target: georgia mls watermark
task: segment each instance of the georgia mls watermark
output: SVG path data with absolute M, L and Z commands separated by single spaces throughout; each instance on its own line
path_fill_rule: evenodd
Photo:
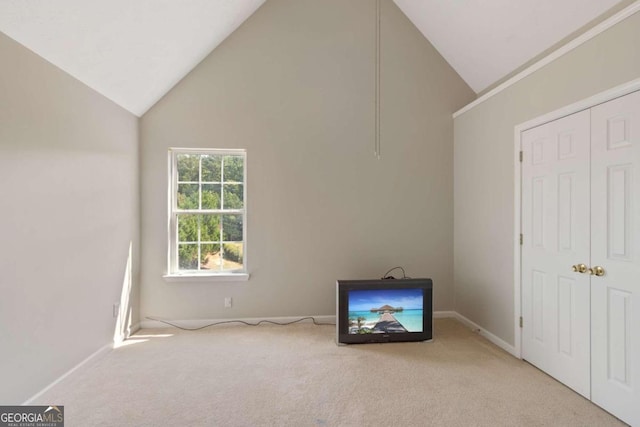
M 0 406 L 0 427 L 64 427 L 64 406 Z

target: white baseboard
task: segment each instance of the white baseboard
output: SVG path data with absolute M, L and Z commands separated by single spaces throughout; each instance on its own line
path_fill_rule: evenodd
M 255 324 L 261 321 L 267 321 L 279 323 L 287 323 L 295 321 L 302 318 L 313 317 L 319 323 L 331 323 L 335 324 L 336 320 L 336 315 L 317 315 L 313 316 L 301 316 L 279 317 L 247 318 L 221 319 L 187 319 L 177 320 L 161 319 L 172 324 L 187 328 L 196 328 L 203 327 L 221 322 L 230 322 L 235 321 Z M 142 329 L 151 329 L 172 327 L 170 325 L 159 320 L 151 319 L 147 318 L 136 325 L 135 331 Z M 454 311 L 435 311 L 432 318 L 457 318 L 458 314 Z M 312 322 L 308 319 L 301 322 Z M 134 328 L 131 329 L 133 335 Z
M 255 324 L 259 322 L 292 323 L 299 319 L 309 318 L 299 322 L 306 323 L 312 322 L 310 317 L 314 318 L 316 322 L 321 323 L 335 324 L 337 318 L 333 315 L 315 315 L 313 316 L 271 317 L 257 318 L 244 318 L 222 319 L 182 319 L 184 320 L 152 319 L 148 318 L 140 322 L 141 329 L 151 329 L 171 327 L 171 324 L 185 328 L 200 328 L 215 324 L 222 322 L 246 322 L 251 324 Z M 164 320 L 170 324 L 164 323 L 160 320 Z
M 97 361 L 108 354 L 113 349 L 114 345 L 113 343 L 109 343 L 100 348 L 54 381 L 39 392 L 21 404 L 24 405 L 30 405 L 37 399 L 66 378 L 82 369 L 88 367 L 92 363 Z
M 133 325 L 129 328 L 127 338 L 134 334 L 141 329 L 141 322 L 139 322 Z
M 509 353 L 515 357 L 519 358 L 515 347 L 480 326 L 457 312 L 453 312 L 456 319 L 468 327 L 476 331 L 482 336 L 487 339 L 491 342 Z
M 286 323 L 293 322 L 302 318 L 313 317 L 319 323 L 331 323 L 335 324 L 336 320 L 336 316 L 332 315 L 317 315 L 315 316 L 302 316 L 280 317 L 246 318 L 222 319 L 187 319 L 177 320 L 161 319 L 172 324 L 187 328 L 197 328 L 204 327 L 221 322 L 231 322 L 236 321 L 241 322 L 245 322 L 253 324 L 263 321 L 267 321 L 279 323 Z M 140 329 L 151 329 L 172 327 L 171 325 L 158 320 L 147 318 L 136 325 L 136 331 Z M 432 318 L 458 318 L 459 314 L 454 311 L 435 311 Z M 301 322 L 312 322 L 309 319 Z
M 335 324 L 336 320 L 336 315 L 318 315 L 314 316 L 277 317 L 230 319 L 205 319 L 183 320 L 171 320 L 167 322 L 186 328 L 197 328 L 225 321 L 242 321 L 253 324 L 263 321 L 281 323 L 289 323 L 306 318 L 300 322 L 310 323 L 312 317 L 319 323 Z M 86 358 L 29 399 L 25 401 L 22 405 L 30 405 L 41 396 L 66 378 L 84 368 L 88 367 L 91 362 L 94 362 L 107 355 L 114 347 L 114 343 L 110 343 L 105 345 Z M 454 318 L 472 329 L 477 331 L 484 337 L 493 343 L 516 357 L 515 347 L 507 343 L 457 312 L 453 311 L 435 311 L 432 318 Z M 147 319 L 131 326 L 129 336 L 142 329 L 166 328 L 171 326 L 158 320 Z
M 456 318 L 457 313 L 454 311 L 434 311 L 432 317 L 435 318 Z
M 29 405 L 45 393 L 72 374 L 78 372 L 82 369 L 88 367 L 90 363 L 94 362 L 100 359 L 110 352 L 114 347 L 115 341 L 104 345 L 72 368 L 29 399 L 22 403 L 22 405 Z M 128 328 L 124 340 L 128 339 L 132 335 L 140 329 L 140 323 L 136 323 Z
M 253 324 L 263 321 L 281 323 L 289 323 L 307 317 L 313 317 L 319 323 L 331 323 L 335 324 L 337 318 L 333 315 L 318 315 L 316 316 L 276 317 L 252 318 L 228 319 L 194 319 L 172 320 L 165 320 L 171 324 L 186 328 L 200 328 L 222 322 L 241 321 Z M 435 311 L 432 318 L 454 318 L 470 328 L 477 331 L 484 337 L 499 347 L 518 358 L 515 347 L 506 342 L 455 311 Z M 146 320 L 142 320 L 139 325 L 141 329 L 151 329 L 172 327 L 172 326 L 159 320 L 151 319 L 147 318 Z M 311 322 L 310 318 L 301 322 Z

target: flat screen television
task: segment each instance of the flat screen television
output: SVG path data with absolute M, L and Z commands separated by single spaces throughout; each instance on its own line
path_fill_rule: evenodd
M 432 279 L 382 279 L 380 280 L 338 280 L 336 284 L 337 307 L 336 314 L 336 340 L 338 344 L 373 343 L 412 341 L 427 341 L 432 339 Z

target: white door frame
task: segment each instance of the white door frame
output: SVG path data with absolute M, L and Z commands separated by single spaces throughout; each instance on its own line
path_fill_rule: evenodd
M 514 261 L 514 318 L 515 356 L 522 359 L 522 350 L 520 320 L 522 315 L 521 304 L 521 255 L 520 234 L 524 232 L 521 229 L 521 165 L 520 161 L 521 141 L 521 133 L 526 130 L 584 110 L 630 93 L 640 90 L 640 77 L 627 83 L 620 85 L 587 98 L 515 126 L 514 131 Z

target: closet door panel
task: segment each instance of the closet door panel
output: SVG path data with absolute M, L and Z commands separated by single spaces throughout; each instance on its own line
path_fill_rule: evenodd
M 586 397 L 590 397 L 589 290 L 589 275 L 572 271 L 572 265 L 589 263 L 589 158 L 590 136 L 589 111 L 587 110 L 526 131 L 522 135 L 523 162 L 522 171 L 522 229 L 524 236 L 522 252 L 522 268 L 523 358 Z
M 592 126 L 591 267 L 597 275 L 592 275 L 591 342 L 592 366 L 592 401 L 632 425 L 640 425 L 640 91 L 592 108 Z

